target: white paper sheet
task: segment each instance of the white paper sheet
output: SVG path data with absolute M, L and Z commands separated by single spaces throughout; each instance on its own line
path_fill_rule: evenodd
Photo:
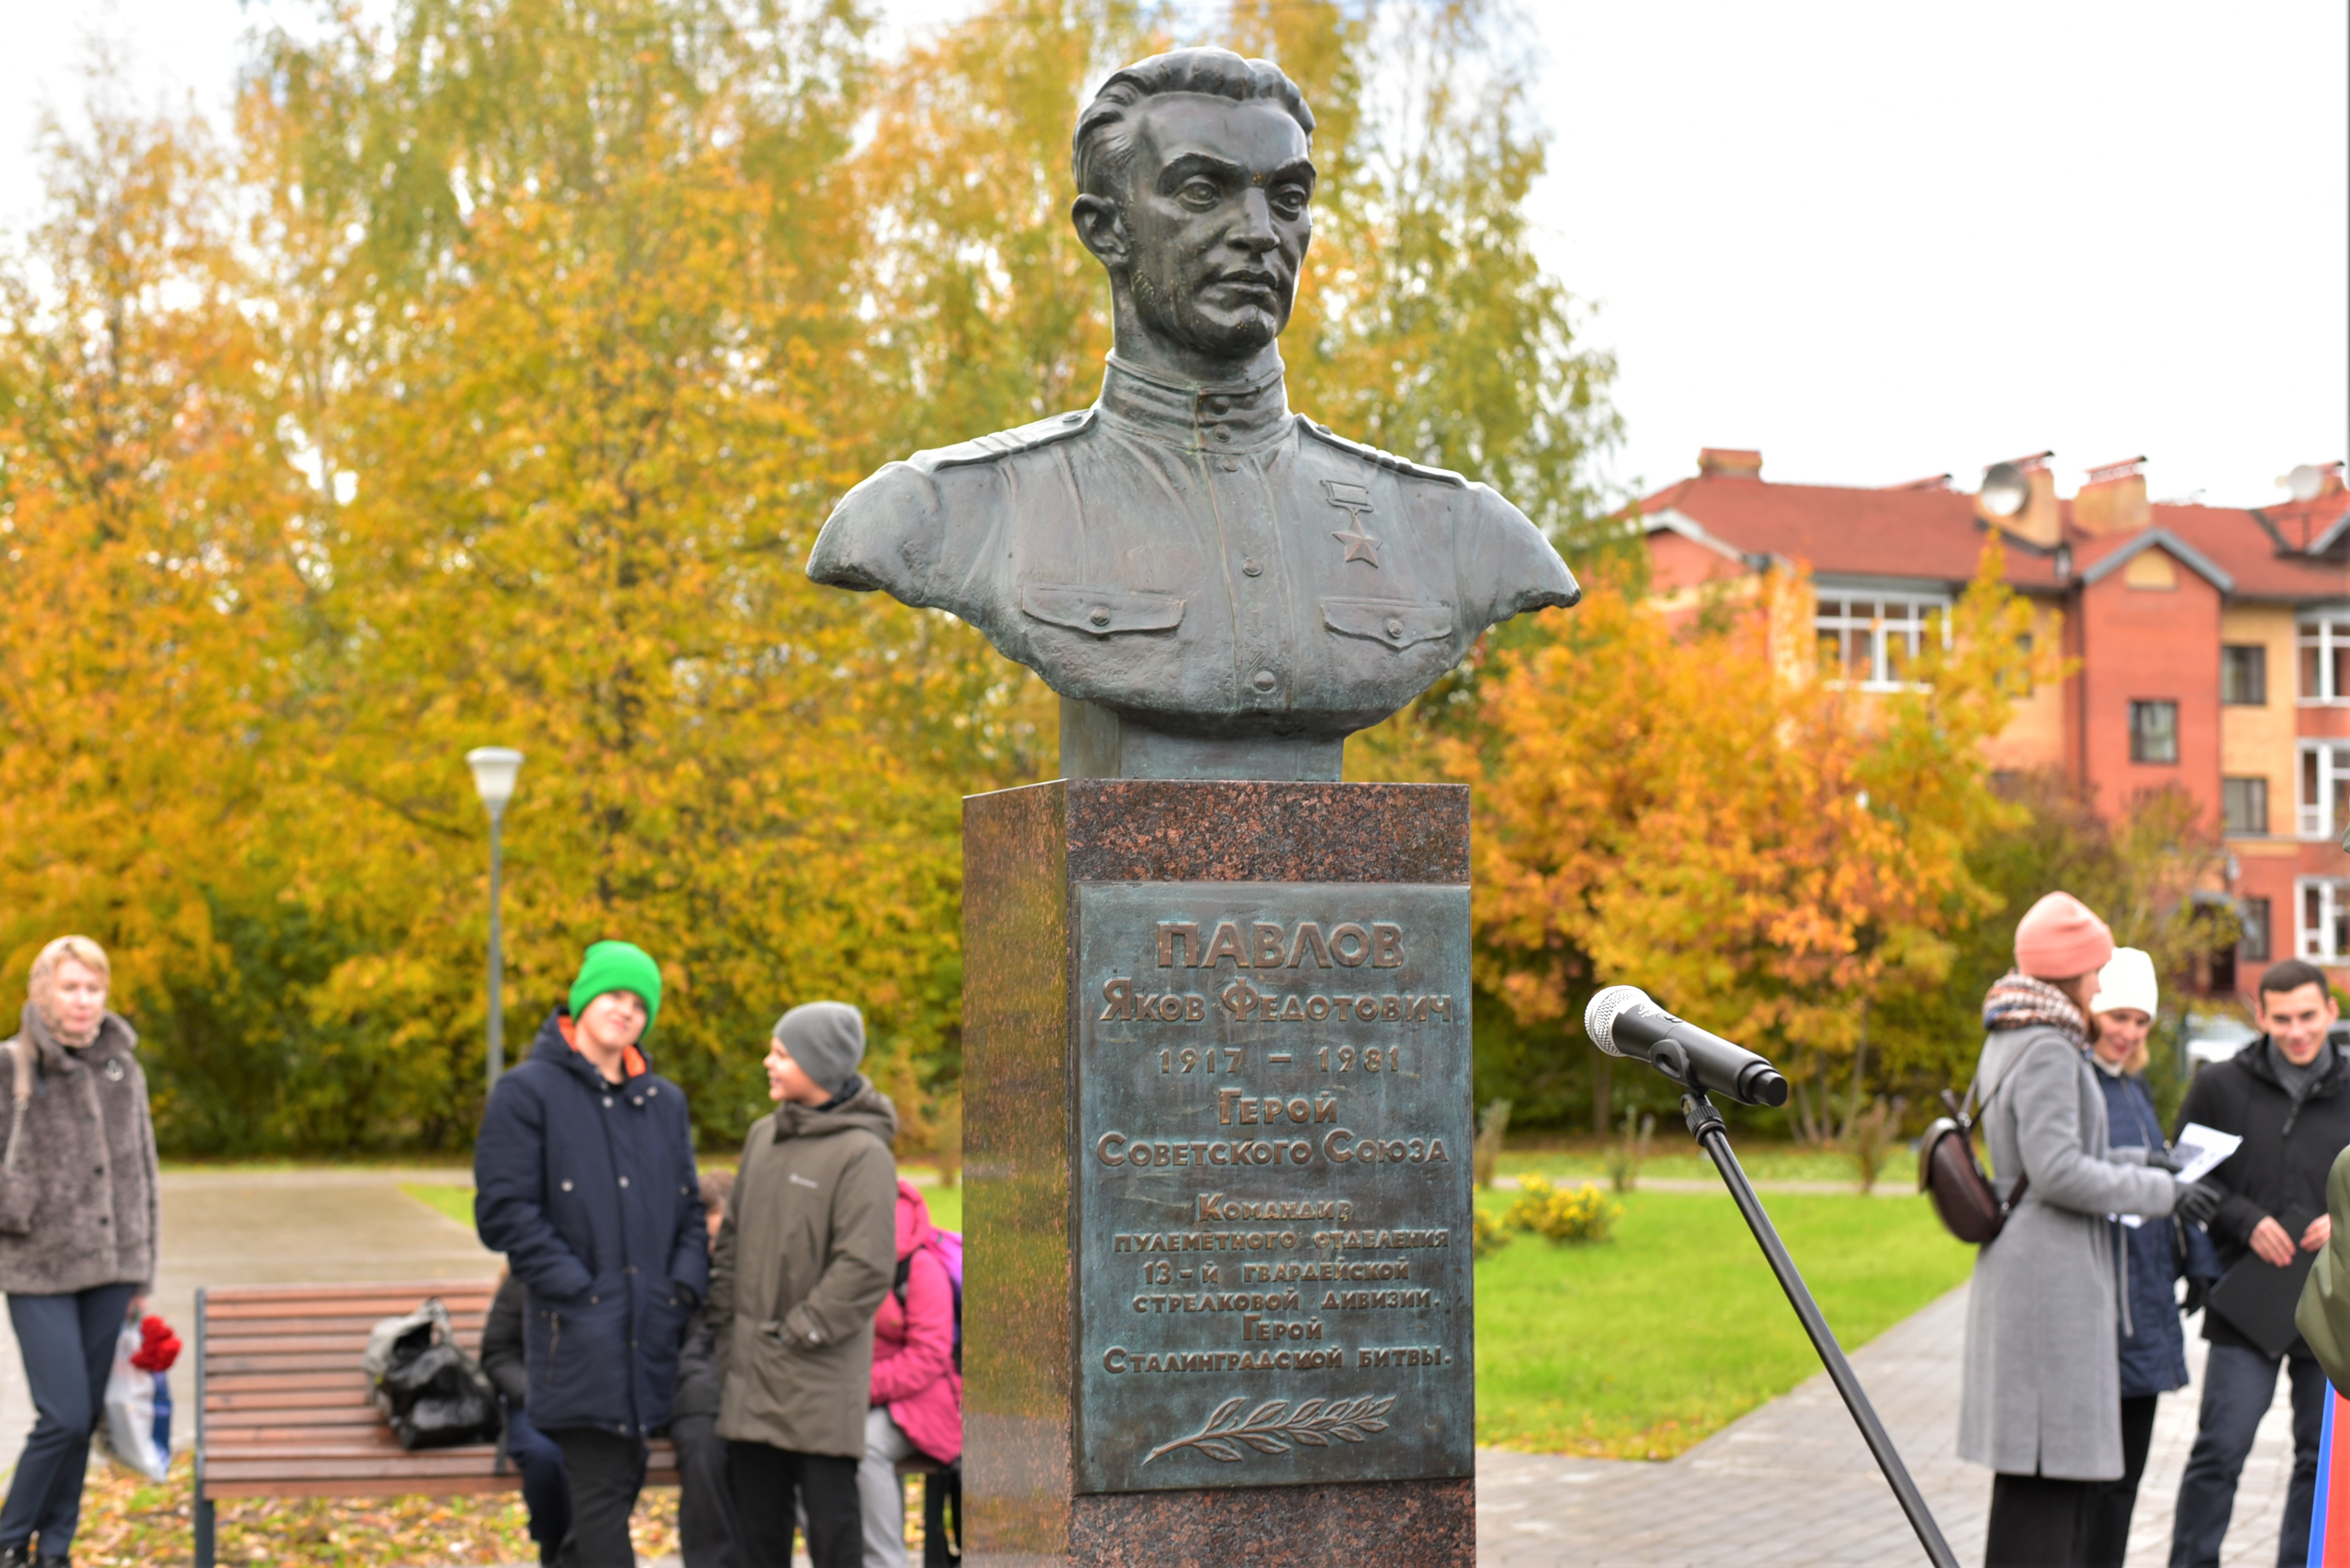
M 2243 1141 L 2240 1136 L 2224 1133 L 2198 1123 L 2189 1123 L 2172 1147 L 2173 1156 L 2184 1162 L 2178 1179 L 2184 1182 L 2199 1179 L 2232 1155 Z M 2143 1217 L 2136 1215 L 2113 1216 L 2124 1225 L 2133 1229 L 2142 1227 Z
M 2174 1154 L 2185 1163 L 2178 1179 L 2188 1182 L 2199 1179 L 2232 1155 L 2241 1146 L 2241 1137 L 2219 1131 L 2199 1123 L 2189 1123 L 2182 1130 L 2173 1147 Z

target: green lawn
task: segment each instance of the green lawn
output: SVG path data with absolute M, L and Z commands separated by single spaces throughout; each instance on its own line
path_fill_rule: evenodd
M 1726 1194 L 1633 1192 L 1619 1199 L 1625 1211 L 1608 1242 L 1558 1247 L 1525 1232 L 1476 1265 L 1478 1442 L 1501 1448 L 1622 1458 L 1669 1458 L 1820 1369 L 1818 1361 L 1761 1253 Z M 1925 1201 L 1806 1194 L 1773 1194 L 1765 1204 L 1841 1343 L 1851 1350 L 1964 1280 L 1974 1252 L 1948 1236 Z M 1479 1199 L 1499 1216 L 1516 1194 L 1491 1191 Z
M 400 1190 L 425 1204 L 470 1231 L 474 1229 L 473 1198 L 475 1190 L 470 1186 L 417 1183 L 400 1183 Z
M 1852 1160 L 1841 1152 L 1754 1141 L 1736 1145 L 1740 1163 L 1752 1180 L 1851 1183 L 1857 1179 Z M 1564 1149 L 1504 1152 L 1499 1162 L 1499 1173 L 1509 1177 L 1532 1173 L 1607 1184 L 1608 1169 L 1605 1150 L 1580 1143 Z M 1658 1152 L 1641 1164 L 1640 1174 L 1646 1177 L 1720 1181 L 1711 1160 L 1685 1137 L 1668 1137 L 1660 1124 L 1654 1145 Z M 1897 1185 L 1914 1170 L 1914 1158 L 1904 1147 L 1891 1152 L 1880 1176 L 1879 1187 Z

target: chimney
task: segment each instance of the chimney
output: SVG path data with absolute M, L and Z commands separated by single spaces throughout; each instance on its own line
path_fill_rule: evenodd
M 1984 507 L 1979 498 L 1978 514 L 1985 524 L 2043 550 L 2053 550 L 2064 541 L 2053 472 L 2047 464 L 2054 452 L 2044 452 L 2012 460 L 2006 464 L 2020 472 L 2027 487 L 2022 506 L 2012 515 L 2001 516 Z
M 1700 477 L 1718 479 L 1740 479 L 1759 481 L 1762 456 L 1758 450 L 1701 448 L 1699 462 Z
M 2147 485 L 2142 465 L 2147 460 L 2142 456 L 2091 469 L 2087 482 L 2074 499 L 2074 521 L 2082 531 L 2097 535 L 2135 532 L 2151 524 Z

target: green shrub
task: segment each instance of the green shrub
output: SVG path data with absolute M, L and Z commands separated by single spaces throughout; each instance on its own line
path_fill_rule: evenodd
M 1554 1187 L 1549 1180 L 1536 1174 L 1522 1178 L 1521 1195 L 1507 1214 L 1507 1224 L 1542 1235 L 1555 1243 L 1605 1241 L 1623 1208 L 1607 1198 L 1595 1184 L 1586 1182 L 1572 1189 Z
M 1511 1238 L 1504 1225 L 1486 1210 L 1480 1208 L 1473 1210 L 1472 1242 L 1474 1258 L 1482 1258 L 1509 1243 Z

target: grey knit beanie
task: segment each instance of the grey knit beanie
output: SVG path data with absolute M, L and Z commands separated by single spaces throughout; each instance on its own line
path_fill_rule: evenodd
M 816 1084 L 837 1094 L 847 1087 L 858 1069 L 866 1045 L 861 1013 L 851 1005 L 834 1002 L 817 1002 L 793 1007 L 777 1021 L 772 1034 Z

